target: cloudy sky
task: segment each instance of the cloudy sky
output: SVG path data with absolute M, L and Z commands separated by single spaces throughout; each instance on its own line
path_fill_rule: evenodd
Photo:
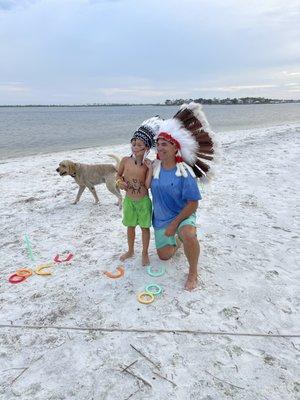
M 185 98 L 262 96 L 266 97 L 300 99 L 300 43 L 299 36 L 300 0 L 253 0 L 249 1 L 233 0 L 0 0 L 0 104 L 44 104 L 55 103 L 66 104 L 131 102 L 136 103 L 163 102 L 167 99 Z

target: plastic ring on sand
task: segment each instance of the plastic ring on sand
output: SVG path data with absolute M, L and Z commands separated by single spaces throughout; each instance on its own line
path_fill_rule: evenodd
M 42 271 L 47 268 L 53 267 L 53 264 L 51 263 L 45 263 L 47 264 L 42 264 L 36 268 L 34 272 L 36 273 L 34 274 L 41 275 L 52 275 L 52 273 L 50 272 Z
M 16 271 L 15 275 L 22 277 L 25 277 L 26 278 L 32 275 L 33 273 L 34 272 L 30 269 L 29 269 L 23 268 L 25 269 L 20 269 Z
M 71 261 L 72 257 L 73 259 L 73 254 L 71 253 L 69 253 L 67 257 L 65 259 L 61 260 L 59 254 L 57 254 L 54 258 L 54 262 L 59 263 L 61 263 Z
M 105 271 L 104 274 L 108 277 L 114 279 L 120 278 L 120 277 L 124 276 L 124 268 L 120 266 L 118 267 L 117 268 L 118 273 L 116 274 L 114 274 L 108 271 Z
M 138 301 L 143 304 L 149 304 L 153 302 L 154 300 L 154 295 L 152 293 L 148 292 L 143 292 L 139 294 L 138 295 Z M 148 301 L 147 299 L 148 297 Z
M 156 296 L 162 293 L 162 289 L 159 285 L 155 284 L 149 284 L 145 289 L 146 292 L 149 293 L 154 294 L 152 295 Z
M 156 271 L 152 271 L 152 266 L 148 266 L 147 269 L 148 276 L 149 275 L 153 277 L 159 277 L 165 274 L 165 268 L 163 265 L 160 270 Z
M 19 276 L 15 274 L 14 274 L 9 277 L 9 282 L 13 284 L 15 284 L 23 282 L 23 281 L 27 279 L 26 278 L 25 276 Z

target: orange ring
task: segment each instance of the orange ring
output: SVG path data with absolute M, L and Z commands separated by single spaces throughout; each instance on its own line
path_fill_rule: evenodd
M 20 269 L 16 271 L 15 275 L 28 278 L 30 276 L 34 273 L 33 272 L 31 269 L 23 268 L 24 269 Z
M 108 271 L 105 271 L 104 274 L 108 277 L 114 279 L 120 278 L 120 277 L 124 276 L 124 268 L 120 266 L 118 268 L 117 266 L 117 271 L 120 271 L 116 274 L 114 274 Z

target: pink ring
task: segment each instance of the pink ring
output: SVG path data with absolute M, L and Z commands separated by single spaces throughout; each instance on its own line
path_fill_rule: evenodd
M 67 257 L 65 259 L 61 260 L 59 254 L 57 254 L 54 258 L 54 262 L 59 263 L 67 262 L 71 260 L 73 258 L 73 254 L 71 253 L 69 253 Z

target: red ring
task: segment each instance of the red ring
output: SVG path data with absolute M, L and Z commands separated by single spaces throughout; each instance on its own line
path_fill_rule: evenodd
M 9 277 L 9 282 L 13 284 L 15 284 L 23 282 L 25 279 L 26 281 L 26 276 L 19 276 L 16 274 L 14 274 Z

